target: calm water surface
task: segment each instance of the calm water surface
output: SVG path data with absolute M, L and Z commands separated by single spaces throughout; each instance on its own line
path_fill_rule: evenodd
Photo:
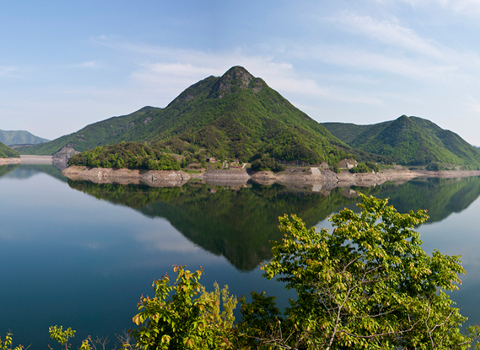
M 285 213 L 296 213 L 311 226 L 328 227 L 326 216 L 346 206 L 354 208 L 355 200 L 346 188 L 325 192 L 293 191 L 281 186 L 250 185 L 234 189 L 198 184 L 187 185 L 181 188 L 162 189 L 139 186 L 97 185 L 86 182 L 68 182 L 53 165 L 25 165 L 0 167 L 0 338 L 10 329 L 17 344 L 32 345 L 30 349 L 45 349 L 47 344 L 55 345 L 48 337 L 48 326 L 63 325 L 77 330 L 77 342 L 89 335 L 109 336 L 113 345 L 114 335 L 132 326 L 131 318 L 136 312 L 136 305 L 141 294 L 152 294 L 151 282 L 166 273 L 173 275 L 172 264 L 186 265 L 193 270 L 203 265 L 205 273 L 201 281 L 209 289 L 216 280 L 221 285 L 228 284 L 232 293 L 238 296 L 254 291 L 277 295 L 280 306 L 285 306 L 287 295 L 281 284 L 263 279 L 259 263 L 270 258 L 270 240 L 282 238 L 277 229 L 277 217 Z M 391 184 L 361 189 L 364 193 L 391 198 L 390 202 L 401 211 L 423 208 L 429 210 L 430 223 L 419 228 L 427 252 L 437 249 L 446 254 L 460 254 L 467 274 L 462 277 L 463 285 L 452 296 L 472 324 L 480 323 L 480 304 L 477 297 L 480 281 L 480 234 L 480 178 L 470 178 L 461 180 L 419 180 L 400 185 Z

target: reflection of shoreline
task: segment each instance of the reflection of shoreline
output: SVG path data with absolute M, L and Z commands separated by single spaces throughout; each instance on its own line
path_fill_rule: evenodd
M 0 165 L 18 164 L 20 164 L 22 162 L 22 158 L 0 158 Z
M 252 171 L 244 169 L 224 170 L 209 170 L 205 173 L 193 174 L 188 174 L 182 171 L 156 171 L 102 168 L 92 168 L 81 166 L 72 166 L 61 172 L 72 181 L 85 180 L 95 183 L 142 184 L 155 187 L 180 187 L 192 178 L 214 185 L 229 186 L 240 186 L 252 181 L 262 185 L 270 185 L 277 183 L 288 187 L 301 188 L 311 188 L 315 192 L 323 190 L 331 190 L 337 187 L 344 188 L 353 186 L 364 187 L 372 187 L 380 185 L 386 182 L 395 182 L 399 184 L 417 178 L 460 178 L 476 176 L 480 176 L 480 170 L 429 171 L 421 170 L 407 170 L 400 166 L 393 169 L 388 169 L 375 173 L 361 173 L 353 174 L 347 171 L 343 171 L 337 174 L 328 169 L 313 168 L 290 168 L 277 174 L 270 171 Z

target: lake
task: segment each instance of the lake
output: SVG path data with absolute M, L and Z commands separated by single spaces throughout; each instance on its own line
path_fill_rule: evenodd
M 45 349 L 48 345 L 57 346 L 48 336 L 48 326 L 59 325 L 77 330 L 73 349 L 88 335 L 108 336 L 113 346 L 116 334 L 133 326 L 132 320 L 139 297 L 143 294 L 152 296 L 152 280 L 161 278 L 165 273 L 174 276 L 172 264 L 185 265 L 192 271 L 202 266 L 205 273 L 201 281 L 210 291 L 215 280 L 222 286 L 227 284 L 233 295 L 248 295 L 252 290 L 278 296 L 279 306 L 286 306 L 289 295 L 280 283 L 264 279 L 258 266 L 270 258 L 270 240 L 280 240 L 283 235 L 277 231 L 278 215 L 295 213 L 310 226 L 329 227 L 326 216 L 345 207 L 354 208 L 357 200 L 353 191 L 357 190 L 380 197 L 389 197 L 391 203 L 400 211 L 427 209 L 431 220 L 418 229 L 427 252 L 437 249 L 444 254 L 461 255 L 466 274 L 462 276 L 463 286 L 451 295 L 471 324 L 480 323 L 480 304 L 476 294 L 480 283 L 479 229 L 480 225 L 480 178 L 415 180 L 402 184 L 391 183 L 369 188 L 335 189 L 331 191 L 315 192 L 276 185 L 216 186 L 194 182 L 179 188 L 156 188 L 68 181 L 55 166 L 23 164 L 0 167 L 0 337 L 10 330 L 13 334 L 15 344 L 31 345 L 31 349 Z

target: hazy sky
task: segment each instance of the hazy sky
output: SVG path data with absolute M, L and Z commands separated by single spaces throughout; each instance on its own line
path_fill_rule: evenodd
M 2 1 L 0 19 L 0 130 L 27 130 L 39 136 L 52 139 L 78 130 L 88 124 L 115 116 L 128 114 L 146 105 L 164 107 L 187 87 L 210 75 L 220 76 L 233 65 L 242 65 L 255 76 L 262 78 L 291 102 L 319 122 L 333 121 L 369 124 L 395 119 L 403 114 L 429 119 L 443 128 L 452 130 L 474 145 L 480 145 L 480 0 L 356 0 L 284 1 L 280 0 L 252 1 L 205 0 L 173 1 L 119 0 L 25 1 Z

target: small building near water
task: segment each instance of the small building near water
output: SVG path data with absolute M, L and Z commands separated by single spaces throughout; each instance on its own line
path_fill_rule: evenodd
M 338 168 L 343 169 L 349 169 L 353 168 L 358 165 L 357 161 L 353 159 L 348 159 L 346 158 L 342 160 L 337 164 Z

